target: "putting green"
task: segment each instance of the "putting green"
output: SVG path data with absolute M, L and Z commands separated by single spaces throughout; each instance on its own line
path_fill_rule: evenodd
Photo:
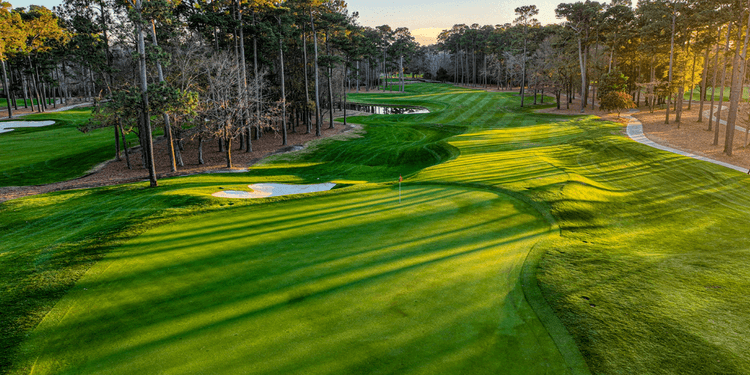
M 385 373 L 567 373 L 566 365 L 554 344 L 524 298 L 518 274 L 531 247 L 550 232 L 549 225 L 536 211 L 518 200 L 492 192 L 441 186 L 410 186 L 403 189 L 403 203 L 399 205 L 396 189 L 379 187 L 257 206 L 241 207 L 185 219 L 151 230 L 111 254 L 92 268 L 54 308 L 22 348 L 32 373 L 113 373 Z

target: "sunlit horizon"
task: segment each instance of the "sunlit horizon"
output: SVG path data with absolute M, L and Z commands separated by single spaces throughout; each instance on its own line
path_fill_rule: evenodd
M 425 0 L 398 1 L 392 0 L 347 0 L 349 12 L 359 12 L 359 24 L 372 27 L 387 24 L 394 28 L 401 27 L 407 27 L 418 42 L 423 45 L 436 44 L 438 34 L 443 30 L 451 28 L 454 24 L 468 24 L 493 25 L 511 23 L 515 17 L 514 9 L 519 6 L 535 4 L 539 9 L 539 14 L 536 18 L 543 24 L 547 24 L 560 22 L 555 17 L 554 10 L 560 2 L 566 2 L 559 0 L 541 0 L 533 1 L 515 0 L 501 1 L 494 3 L 476 0 L 432 2 Z M 61 4 L 61 0 L 22 0 L 10 2 L 15 9 L 21 7 L 28 8 L 31 4 L 44 6 L 50 9 Z

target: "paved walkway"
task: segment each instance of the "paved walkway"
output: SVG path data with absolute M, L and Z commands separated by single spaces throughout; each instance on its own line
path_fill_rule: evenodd
M 747 168 L 734 165 L 705 157 L 659 144 L 648 139 L 643 132 L 643 127 L 640 121 L 630 115 L 639 112 L 637 111 L 631 111 L 629 115 L 623 116 L 629 119 L 629 122 L 627 126 L 627 134 L 632 140 L 651 147 L 700 160 L 712 163 L 736 170 L 744 173 L 749 172 Z
M 711 114 L 712 109 L 708 109 L 703 112 L 703 118 L 708 119 Z M 721 120 L 714 116 L 714 121 L 718 121 L 723 125 L 727 125 L 727 123 L 725 120 Z M 735 129 L 741 132 L 744 132 L 745 130 L 744 128 L 739 126 L 735 126 Z M 722 111 L 728 110 L 728 106 L 722 106 Z

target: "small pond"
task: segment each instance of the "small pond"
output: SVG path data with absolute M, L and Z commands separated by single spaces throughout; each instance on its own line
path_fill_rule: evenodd
M 356 103 L 347 103 L 345 107 L 349 110 L 353 110 L 371 113 L 376 114 L 418 114 L 431 113 L 428 109 L 422 107 L 406 106 L 388 106 L 372 105 Z

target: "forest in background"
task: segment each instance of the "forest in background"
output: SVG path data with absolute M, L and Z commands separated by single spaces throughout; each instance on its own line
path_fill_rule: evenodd
M 8 113 L 35 100 L 37 111 L 45 111 L 50 99 L 88 98 L 96 103 L 92 122 L 81 130 L 112 126 L 118 157 L 124 133 L 137 133 L 145 156 L 144 165 L 156 186 L 151 130 L 159 125 L 168 139 L 172 171 L 182 165 L 180 150 L 186 139 L 218 141 L 230 168 L 232 148 L 251 153 L 253 140 L 270 131 L 280 133 L 284 145 L 288 130 L 320 133 L 322 126 L 334 127 L 334 111 L 345 108 L 347 90 L 395 89 L 387 77 L 397 74 L 396 90 L 404 91 L 405 75 L 459 84 L 520 90 L 522 107 L 527 95 L 554 95 L 558 106 L 569 106 L 578 95 L 582 111 L 587 107 L 621 110 L 642 104 L 651 109 L 666 108 L 666 122 L 680 123 L 684 106 L 691 108 L 695 91 L 701 107 L 725 104 L 724 95 L 712 95 L 730 87 L 725 152 L 730 155 L 746 71 L 750 1 L 703 1 L 657 0 L 561 3 L 555 10 L 561 23 L 542 26 L 534 17 L 539 12 L 534 4 L 517 8 L 515 22 L 497 25 L 459 24 L 441 32 L 435 45 L 419 46 L 406 28 L 359 26 L 357 12 L 350 12 L 344 0 L 220 1 L 69 0 L 51 10 L 38 6 L 13 9 L 10 3 L 0 5 L 0 55 L 3 77 L 3 94 Z M 715 144 L 719 143 L 719 126 L 715 126 Z

